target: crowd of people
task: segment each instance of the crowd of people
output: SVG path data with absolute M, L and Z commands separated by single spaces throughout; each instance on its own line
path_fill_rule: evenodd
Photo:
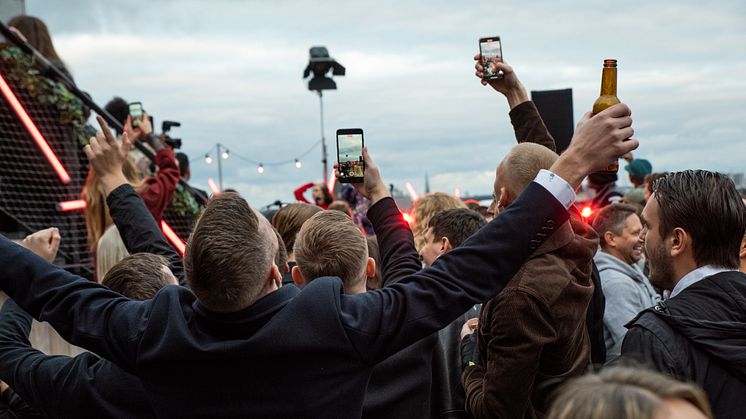
M 324 184 L 308 183 L 294 192 L 298 201 L 264 215 L 237 193 L 227 191 L 194 204 L 194 225 L 182 257 L 165 238 L 158 223 L 189 174 L 188 159 L 178 157 L 154 135 L 146 116 L 136 128 L 122 112 L 123 132 L 115 132 L 98 116 L 99 130 L 83 149 L 91 165 L 85 192 L 89 250 L 97 256 L 94 282 L 53 265 L 61 239 L 57 228 L 41 229 L 18 244 L 0 235 L 0 289 L 9 296 L 0 310 L 0 375 L 3 406 L 0 417 L 184 417 L 549 418 L 553 419 L 648 418 L 738 418 L 746 383 L 746 203 L 728 177 L 702 169 L 653 174 L 650 162 L 630 156 L 636 148 L 630 108 L 622 103 L 580 120 L 568 149 L 558 156 L 553 138 L 510 64 L 497 63 L 503 79 L 485 81 L 479 55 L 475 57 L 477 78 L 507 98 L 517 143 L 496 165 L 491 206 L 480 211 L 445 193 L 428 194 L 414 204 L 412 225 L 403 218 L 370 152 L 364 149 L 364 181 L 353 185 L 348 200 L 335 199 Z M 31 318 L 49 322 L 66 340 L 89 351 L 74 357 L 46 355 L 29 344 Z M 616 174 L 598 173 L 624 155 L 633 189 L 624 193 L 615 189 Z M 576 192 L 585 179 L 595 192 L 593 217 L 587 218 L 576 208 Z M 131 153 L 135 141 L 146 141 L 155 153 L 155 169 L 138 163 Z M 312 204 L 302 195 L 311 188 Z

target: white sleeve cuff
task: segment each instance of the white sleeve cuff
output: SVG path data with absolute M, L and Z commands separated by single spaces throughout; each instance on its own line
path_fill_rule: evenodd
M 548 191 L 567 209 L 575 202 L 576 198 L 575 192 L 566 181 L 559 176 L 550 171 L 542 169 L 537 175 L 534 181 L 543 187 Z

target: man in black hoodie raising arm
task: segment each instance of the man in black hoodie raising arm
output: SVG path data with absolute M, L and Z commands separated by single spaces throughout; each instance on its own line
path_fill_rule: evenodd
M 694 381 L 706 391 L 717 419 L 744 417 L 741 408 L 746 389 L 746 275 L 737 271 L 739 263 L 739 249 L 746 227 L 745 209 L 733 183 L 725 175 L 699 170 L 669 173 L 655 183 L 653 195 L 642 212 L 646 252 L 651 267 L 650 280 L 653 285 L 672 292 L 668 300 L 644 311 L 631 322 L 622 347 L 622 356 L 640 358 L 657 369 L 683 379 Z

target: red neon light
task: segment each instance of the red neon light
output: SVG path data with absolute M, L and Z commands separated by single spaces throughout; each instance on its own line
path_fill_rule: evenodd
M 593 211 L 591 207 L 590 206 L 586 206 L 581 210 L 581 214 L 583 218 L 589 218 Z
M 81 210 L 86 208 L 86 201 L 81 199 L 78 200 L 66 201 L 61 202 L 58 204 L 60 211 L 66 211 Z
M 183 257 L 185 250 L 186 244 L 170 227 L 163 219 L 161 222 L 161 228 L 164 234 L 175 247 Z
M 405 182 L 405 187 L 410 195 L 412 200 L 412 201 L 416 201 L 420 198 L 419 197 L 410 181 L 406 181 L 408 182 Z
M 0 89 L 4 95 L 35 141 L 57 173 L 63 183 L 69 183 L 71 179 L 68 173 L 35 125 L 10 88 L 0 74 Z
M 412 216 L 408 213 L 406 212 L 402 212 L 402 216 L 404 220 L 405 221 L 409 224 L 411 224 L 414 220 Z
M 213 180 L 214 179 L 209 178 L 208 180 L 208 184 L 210 188 L 215 196 L 219 196 L 221 193 L 220 189 L 217 186 Z

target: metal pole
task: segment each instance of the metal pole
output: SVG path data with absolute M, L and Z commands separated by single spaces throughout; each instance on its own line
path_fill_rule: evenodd
M 222 166 L 222 161 L 221 163 L 222 158 L 221 145 L 220 143 L 217 143 L 217 158 L 218 164 L 219 184 L 219 188 L 221 193 L 223 191 L 223 187 Z
M 328 171 L 327 164 L 327 150 L 325 141 L 324 128 L 323 98 L 321 89 L 318 92 L 320 103 L 320 118 L 322 150 L 323 178 L 322 178 L 325 185 L 327 184 L 327 175 Z

